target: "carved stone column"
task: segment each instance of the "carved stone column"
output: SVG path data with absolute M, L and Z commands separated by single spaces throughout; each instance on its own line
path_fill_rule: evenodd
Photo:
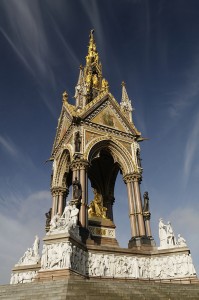
M 131 230 L 131 237 L 133 238 L 138 236 L 139 234 L 138 230 L 137 217 L 137 211 L 135 198 L 133 186 L 133 178 L 132 174 L 131 174 L 124 176 L 124 182 L 126 183 L 127 187 L 128 198 L 129 208 L 129 214 Z
M 151 239 L 152 235 L 150 224 L 150 219 L 151 213 L 149 212 L 144 212 L 143 214 L 145 222 L 146 233 L 147 237 L 150 237 Z
M 56 214 L 57 208 L 57 194 L 55 190 L 53 189 L 51 189 L 52 199 L 52 211 L 51 218 Z
M 88 177 L 87 172 L 88 162 L 86 161 L 81 161 L 80 164 L 80 182 L 82 189 L 82 197 L 80 211 L 79 217 L 79 221 L 82 227 L 87 228 L 88 226 Z
M 138 226 L 139 232 L 139 236 L 146 236 L 145 226 L 144 221 L 142 207 L 142 203 L 140 191 L 140 182 L 141 178 L 140 174 L 133 173 L 133 183 L 135 198 L 136 206 L 137 210 Z
M 79 181 L 80 180 L 79 176 L 80 178 L 79 171 L 79 166 L 77 162 L 75 161 L 74 161 L 71 166 L 72 172 L 72 182 L 76 180 L 75 179 L 76 177 Z M 73 191 L 73 185 L 72 188 L 72 196 L 74 192 Z
M 71 166 L 73 174 L 73 181 L 75 180 L 75 176 L 78 179 L 81 185 L 82 192 L 82 196 L 80 209 L 79 216 L 79 221 L 80 225 L 84 228 L 87 228 L 88 226 L 88 215 L 87 211 L 88 195 L 88 185 L 87 170 L 88 162 L 84 160 L 78 159 L 74 161 Z
M 52 195 L 53 199 L 52 208 L 52 214 L 51 219 L 55 214 L 60 213 L 58 214 L 62 215 L 64 207 L 65 200 L 64 196 L 65 197 L 67 193 L 67 189 L 62 187 L 53 187 L 51 190 Z

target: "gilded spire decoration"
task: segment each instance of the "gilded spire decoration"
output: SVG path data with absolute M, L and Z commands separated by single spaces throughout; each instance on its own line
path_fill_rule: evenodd
M 66 91 L 64 91 L 62 95 L 63 96 L 62 101 L 63 99 L 63 103 L 69 102 L 68 101 L 68 95 Z
M 84 68 L 80 66 L 80 69 L 79 78 L 75 89 L 76 107 L 81 108 L 82 108 L 87 104 L 93 100 L 95 98 L 102 92 L 107 92 L 109 91 L 109 87 L 108 82 L 102 75 L 102 67 L 101 63 L 99 59 L 99 56 L 94 38 L 94 30 L 92 29 L 90 33 L 89 38 L 88 53 L 86 57 L 86 64 Z
M 123 81 L 121 85 L 122 85 L 122 97 L 120 105 L 122 110 L 125 114 L 128 119 L 128 120 L 132 122 L 132 113 L 133 109 L 131 103 L 131 101 L 128 96 L 126 89 L 125 82 Z

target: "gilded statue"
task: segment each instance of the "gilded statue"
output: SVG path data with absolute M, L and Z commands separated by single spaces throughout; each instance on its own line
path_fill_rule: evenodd
M 91 83 L 92 75 L 90 71 L 89 72 L 86 78 L 86 83 L 89 84 Z
M 108 82 L 104 77 L 102 80 L 102 89 L 104 90 L 108 90 L 109 86 L 108 87 Z
M 90 62 L 90 58 L 88 54 L 86 57 L 86 64 L 89 64 Z
M 93 79 L 93 83 L 94 87 L 97 87 L 98 83 L 98 78 L 96 74 L 94 74 Z
M 107 208 L 103 207 L 102 198 L 102 196 L 98 193 L 96 189 L 93 189 L 94 194 L 94 198 L 91 202 L 89 206 L 88 212 L 88 216 L 91 217 L 100 217 L 105 219 L 107 218 L 106 215 Z

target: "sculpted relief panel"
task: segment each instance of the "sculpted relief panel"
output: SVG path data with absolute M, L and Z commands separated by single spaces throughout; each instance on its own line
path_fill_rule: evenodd
M 45 245 L 42 252 L 41 267 L 44 270 L 60 269 L 65 268 L 74 270 L 84 275 L 95 276 L 101 276 L 121 278 L 138 278 L 163 279 L 184 277 L 188 277 L 196 274 L 192 261 L 191 255 L 186 254 L 168 255 L 152 257 L 120 256 L 122 255 L 108 254 L 103 254 L 87 252 L 68 242 L 66 243 L 60 243 L 49 245 Z
M 126 278 L 133 279 L 137 278 L 146 279 L 162 279 L 183 278 L 197 275 L 193 264 L 191 254 L 158 255 L 154 257 L 142 257 L 127 255 L 120 255 L 91 252 L 85 251 L 70 242 L 61 242 L 59 243 L 55 243 L 43 246 L 41 261 L 41 271 L 65 269 L 73 270 L 81 274 L 96 277 L 105 277 Z M 31 282 L 36 277 L 37 273 L 35 270 L 31 272 L 16 272 L 12 273 L 10 283 L 13 284 Z

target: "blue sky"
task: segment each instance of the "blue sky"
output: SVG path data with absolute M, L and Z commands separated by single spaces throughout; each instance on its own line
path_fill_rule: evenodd
M 103 68 L 103 73 L 109 82 L 111 92 L 120 103 L 121 96 L 121 82 L 125 80 L 128 94 L 134 106 L 133 119 L 136 126 L 148 140 L 141 144 L 143 170 L 142 195 L 146 189 L 149 193 L 152 218 L 152 231 L 158 246 L 158 219 L 162 216 L 165 222 L 170 221 L 176 234 L 181 233 L 187 241 L 194 259 L 194 263 L 199 272 L 199 260 L 198 256 L 199 242 L 198 234 L 199 222 L 198 214 L 199 210 L 198 196 L 199 184 L 199 58 L 199 2 L 191 0 L 155 0 L 151 1 L 143 0 L 56 0 L 0 0 L 0 52 L 1 60 L 0 83 L 0 156 L 1 160 L 0 175 L 0 242 L 1 246 L 0 259 L 1 270 L 0 283 L 7 283 L 10 277 L 11 269 L 26 249 L 32 245 L 36 232 L 42 239 L 44 235 L 45 215 L 51 205 L 51 198 L 49 190 L 51 169 L 51 163 L 44 164 L 50 156 L 62 103 L 62 94 L 66 89 L 73 104 L 74 89 L 78 78 L 79 64 L 85 64 L 90 29 L 94 28 L 97 46 Z M 126 190 L 121 175 L 117 179 L 114 213 L 118 239 L 122 246 L 126 246 L 130 236 Z

